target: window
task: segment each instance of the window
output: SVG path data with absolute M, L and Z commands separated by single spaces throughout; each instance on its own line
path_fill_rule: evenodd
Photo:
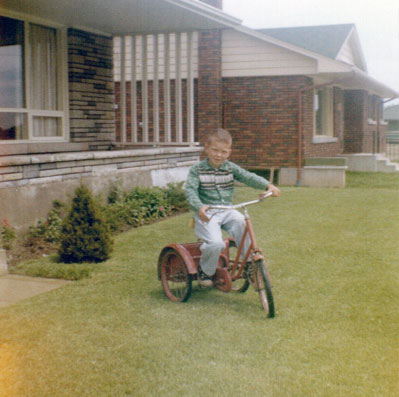
M 55 140 L 64 139 L 65 133 L 64 122 L 65 118 L 64 111 L 65 106 L 61 88 L 65 69 L 62 63 L 60 31 L 54 28 L 11 18 L 0 16 L 0 140 L 14 141 L 25 140 Z
M 314 134 L 320 136 L 325 136 L 334 137 L 334 110 L 333 91 L 332 87 L 326 87 L 319 90 L 315 93 L 314 99 L 314 103 L 315 125 Z

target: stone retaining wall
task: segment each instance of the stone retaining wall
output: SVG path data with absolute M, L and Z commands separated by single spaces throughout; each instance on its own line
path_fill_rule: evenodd
M 87 185 L 94 194 L 107 194 L 111 187 L 118 179 L 124 188 L 128 189 L 138 185 L 142 186 L 165 185 L 169 182 L 184 180 L 187 175 L 189 167 L 199 160 L 201 148 L 197 147 L 168 147 L 160 148 L 68 153 L 13 156 L 5 156 L 1 158 L 0 167 L 0 215 L 1 219 L 7 218 L 9 224 L 18 228 L 25 228 L 46 216 L 51 207 L 53 200 L 67 201 L 72 195 L 74 190 L 81 182 Z

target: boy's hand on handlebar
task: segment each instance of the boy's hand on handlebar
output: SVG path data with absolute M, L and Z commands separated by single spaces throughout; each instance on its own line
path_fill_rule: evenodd
M 205 205 L 201 207 L 198 212 L 198 217 L 199 215 L 200 220 L 206 223 L 207 223 L 211 220 L 210 219 L 206 213 L 207 209 L 208 211 L 209 206 Z
M 267 191 L 262 194 L 262 196 L 267 193 L 270 192 L 272 192 L 272 195 L 276 197 L 280 196 L 280 191 L 275 185 L 271 184 L 269 184 L 268 187 Z

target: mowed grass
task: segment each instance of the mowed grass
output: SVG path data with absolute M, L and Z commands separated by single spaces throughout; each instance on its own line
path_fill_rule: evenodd
M 73 282 L 65 287 L 0 310 L 0 396 L 310 396 L 397 396 L 399 367 L 398 337 L 399 325 L 398 239 L 399 193 L 398 177 L 380 174 L 349 174 L 347 189 L 282 188 L 282 196 L 250 209 L 258 241 L 269 261 L 277 312 L 275 319 L 267 319 L 253 290 L 240 294 L 198 289 L 196 284 L 188 303 L 175 304 L 165 298 L 155 270 L 159 252 L 167 243 L 196 241 L 193 232 L 188 227 L 189 214 L 130 231 L 117 237 L 113 259 L 99 266 L 89 279 Z M 235 201 L 253 198 L 256 192 L 246 188 L 238 188 Z

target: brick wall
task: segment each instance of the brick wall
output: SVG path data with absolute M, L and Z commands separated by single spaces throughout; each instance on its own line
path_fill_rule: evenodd
M 114 138 L 114 88 L 112 68 L 113 64 L 112 38 L 97 35 L 74 29 L 68 29 L 68 36 L 69 95 L 70 105 L 70 136 L 72 142 L 90 142 L 93 147 L 110 143 Z
M 166 142 L 165 135 L 164 88 L 163 80 L 159 80 L 159 124 L 160 142 Z M 187 130 L 187 84 L 185 79 L 181 80 L 182 94 L 182 122 L 183 142 L 188 141 Z M 175 80 L 170 80 L 171 132 L 171 137 L 172 141 L 176 141 L 176 119 Z M 153 82 L 148 80 L 148 119 L 149 141 L 152 142 L 154 138 L 153 121 Z M 126 134 L 127 142 L 130 142 L 132 137 L 131 114 L 130 82 L 126 82 L 126 128 L 127 132 Z M 136 94 L 137 96 L 137 138 L 140 143 L 143 139 L 143 131 L 140 125 L 142 121 L 142 109 L 141 86 L 141 82 L 137 82 Z M 115 112 L 116 120 L 116 141 L 121 142 L 120 131 L 121 127 L 120 106 L 118 106 Z M 120 105 L 120 82 L 115 82 L 115 93 L 116 103 Z M 194 106 L 196 109 L 197 87 L 197 80 L 194 80 Z M 195 124 L 194 129 L 197 130 L 197 117 L 195 117 Z M 198 112 L 195 109 L 195 114 Z
M 367 92 L 360 90 L 346 90 L 344 94 L 344 153 L 362 153 L 364 146 L 365 135 L 364 133 L 367 128 Z
M 298 97 L 297 89 L 313 84 L 311 80 L 303 76 L 275 76 L 273 77 L 250 77 L 228 78 L 223 79 L 223 126 L 232 133 L 234 142 L 232 156 L 232 160 L 245 167 L 293 167 L 297 165 Z M 312 105 L 313 95 L 308 91 L 304 92 L 304 133 L 310 131 L 312 120 Z
M 198 137 L 200 142 L 204 143 L 209 132 L 214 130 L 222 126 L 222 89 L 221 66 L 221 30 L 212 30 L 200 31 L 199 36 L 198 61 L 199 62 L 198 91 L 198 95 L 197 99 L 198 105 L 198 111 L 197 115 L 198 125 Z

